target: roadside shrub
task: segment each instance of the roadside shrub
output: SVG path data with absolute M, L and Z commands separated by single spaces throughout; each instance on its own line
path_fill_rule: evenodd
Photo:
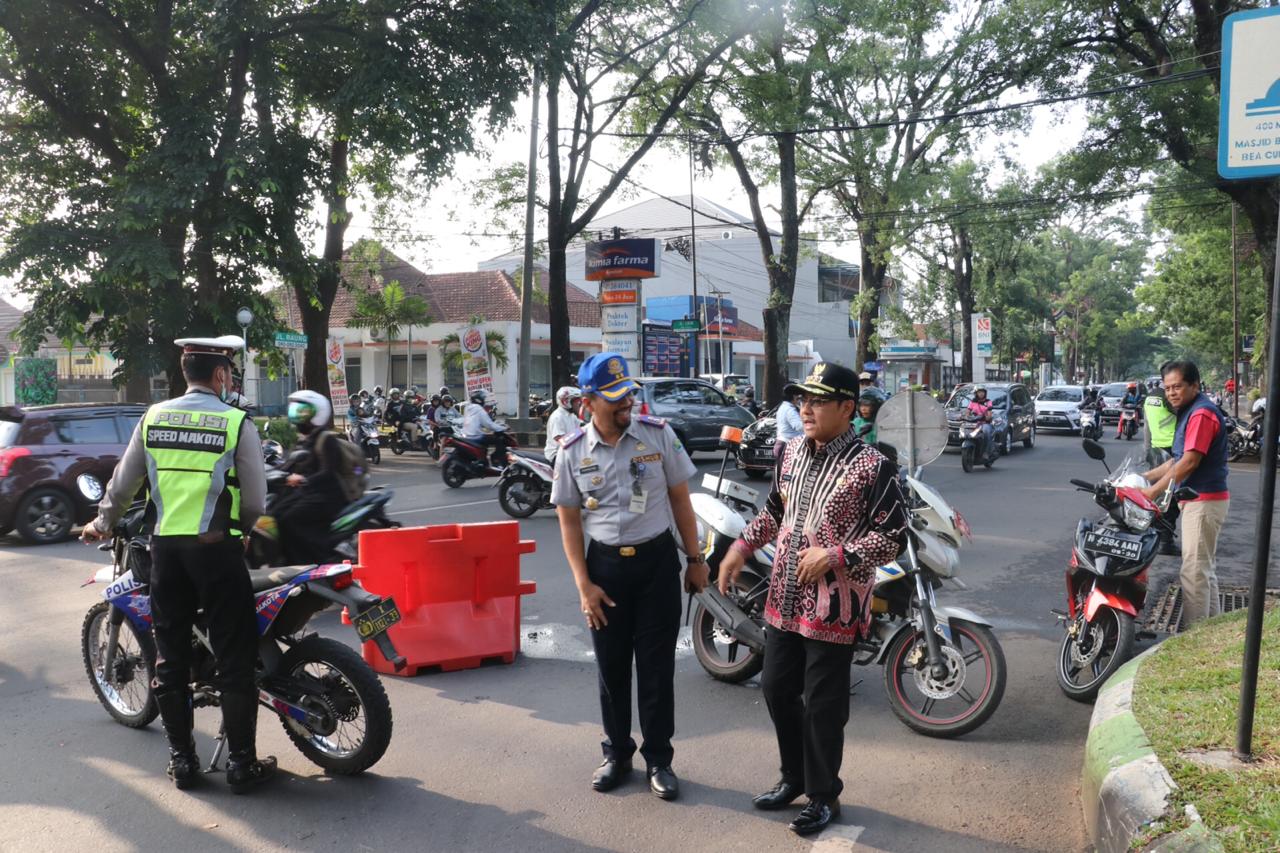
M 292 450 L 298 441 L 298 434 L 296 428 L 284 417 L 272 417 L 274 418 L 257 419 L 257 425 L 262 439 L 273 439 L 279 442 L 286 451 Z

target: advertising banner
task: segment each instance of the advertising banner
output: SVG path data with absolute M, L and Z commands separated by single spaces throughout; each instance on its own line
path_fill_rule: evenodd
M 490 372 L 486 338 L 482 327 L 472 326 L 462 330 L 460 337 L 467 399 L 479 389 L 492 393 L 493 387 Z
M 646 326 L 643 332 L 643 375 L 679 377 L 687 375 L 686 343 L 682 334 L 678 331 Z
M 635 332 L 638 326 L 639 306 L 634 304 L 628 305 L 616 305 L 604 304 L 601 310 L 601 328 L 603 332 Z
M 661 242 L 653 238 L 631 238 L 587 243 L 585 257 L 585 276 L 587 281 L 603 281 L 613 279 L 637 279 L 658 277 L 660 273 Z
M 984 314 L 974 314 L 973 319 L 973 338 L 976 356 L 988 357 L 992 355 L 992 329 L 991 318 Z
M 620 281 L 602 282 L 600 286 L 599 302 L 603 305 L 639 305 L 639 286 L 637 281 L 631 280 Z
M 346 386 L 345 367 L 345 345 L 340 339 L 330 338 L 326 344 L 326 362 L 329 385 L 330 398 L 336 410 L 345 411 L 349 405 L 349 392 Z
M 604 333 L 602 337 L 603 352 L 615 352 L 621 355 L 630 362 L 639 358 L 640 354 L 639 337 L 635 331 L 627 333 Z

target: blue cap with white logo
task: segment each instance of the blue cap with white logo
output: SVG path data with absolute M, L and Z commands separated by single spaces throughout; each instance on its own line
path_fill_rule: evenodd
M 583 394 L 596 394 L 609 401 L 617 401 L 639 387 L 630 377 L 626 359 L 617 352 L 603 352 L 587 358 L 581 365 L 578 376 L 579 385 Z

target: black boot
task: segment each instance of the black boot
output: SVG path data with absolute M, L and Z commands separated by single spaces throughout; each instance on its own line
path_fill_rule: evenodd
M 224 727 L 229 751 L 227 769 L 227 780 L 234 794 L 243 794 L 275 774 L 277 764 L 274 756 L 256 759 L 256 727 L 257 705 L 256 696 L 246 693 L 224 692 L 221 697 Z
M 195 742 L 192 734 L 193 722 L 193 711 L 188 693 L 184 690 L 157 692 L 156 700 L 160 710 L 163 726 L 169 746 L 169 761 L 165 772 L 179 790 L 186 790 L 196 784 L 200 777 L 199 760 L 195 751 Z

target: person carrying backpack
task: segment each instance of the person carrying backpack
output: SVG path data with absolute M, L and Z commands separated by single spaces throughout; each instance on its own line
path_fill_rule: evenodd
M 331 559 L 329 527 L 342 509 L 364 491 L 359 481 L 363 473 L 363 458 L 360 449 L 332 431 L 332 406 L 326 398 L 314 391 L 302 390 L 289 395 L 288 418 L 299 432 L 300 442 L 283 469 L 289 472 L 287 480 L 288 490 L 278 498 L 271 511 L 279 526 L 282 554 L 288 564 L 320 563 Z M 344 445 L 351 447 L 362 462 L 357 468 Z

